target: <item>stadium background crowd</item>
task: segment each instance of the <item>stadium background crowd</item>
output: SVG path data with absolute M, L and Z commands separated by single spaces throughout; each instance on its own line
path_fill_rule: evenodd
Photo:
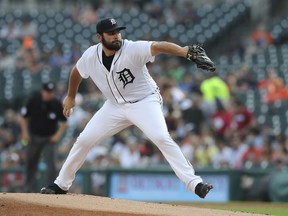
M 263 169 L 288 164 L 287 118 L 288 48 L 287 44 L 288 34 L 288 20 L 287 13 L 288 5 L 286 1 L 261 1 L 262 8 L 257 6 L 257 1 L 196 1 L 153 0 L 149 1 L 116 1 L 84 1 L 80 3 L 65 1 L 28 1 L 27 9 L 18 5 L 20 1 L 11 1 L 10 6 L 2 0 L 0 10 L 0 48 L 0 98 L 1 102 L 0 141 L 1 168 L 25 167 L 25 143 L 21 142 L 21 132 L 18 121 L 19 110 L 27 97 L 34 91 L 40 88 L 44 81 L 54 81 L 57 85 L 57 97 L 62 100 L 66 90 L 70 70 L 85 49 L 90 45 L 96 43 L 96 23 L 99 18 L 112 16 L 117 19 L 119 23 L 127 26 L 127 30 L 122 33 L 123 38 L 134 40 L 138 39 L 149 40 L 164 40 L 173 41 L 185 45 L 192 43 L 203 43 L 208 55 L 216 62 L 217 72 L 212 74 L 199 70 L 187 60 L 173 57 L 162 56 L 154 63 L 148 65 L 151 74 L 160 87 L 164 101 L 163 108 L 169 130 L 180 146 L 187 159 L 192 162 L 196 169 L 205 167 L 238 169 L 256 167 Z M 84 167 L 110 167 L 119 166 L 125 168 L 166 166 L 167 163 L 159 151 L 137 128 L 131 127 L 108 139 L 90 151 Z M 68 119 L 68 128 L 58 148 L 57 162 L 59 167 L 68 153 L 72 144 L 91 116 L 103 103 L 104 99 L 98 90 L 88 80 L 80 85 L 80 92 L 77 96 L 77 105 L 72 116 Z M 2 191 L 21 191 L 25 176 L 18 174 L 2 175 Z M 101 185 L 101 176 L 97 175 L 97 182 Z M 45 164 L 41 163 L 39 169 L 44 168 Z M 54 8 L 48 8 L 52 4 Z

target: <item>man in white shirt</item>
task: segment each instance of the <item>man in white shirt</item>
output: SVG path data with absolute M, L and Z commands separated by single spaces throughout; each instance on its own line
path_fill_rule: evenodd
M 212 188 L 212 184 L 204 183 L 201 177 L 196 175 L 192 166 L 182 153 L 178 145 L 174 142 L 170 136 L 167 128 L 162 110 L 162 99 L 157 85 L 150 75 L 145 64 L 154 61 L 155 57 L 160 54 L 168 54 L 187 58 L 188 46 L 182 47 L 176 44 L 168 42 L 142 41 L 131 41 L 122 39 L 120 31 L 126 28 L 118 26 L 116 20 L 111 18 L 107 18 L 100 21 L 97 25 L 97 36 L 100 43 L 90 47 L 85 51 L 72 70 L 69 82 L 68 92 L 63 102 L 63 114 L 69 118 L 71 110 L 75 105 L 75 97 L 82 79 L 91 78 L 96 85 L 107 99 L 105 103 L 95 114 L 88 123 L 74 144 L 57 178 L 54 183 L 41 189 L 41 193 L 46 194 L 66 194 L 75 178 L 75 174 L 82 165 L 89 150 L 95 145 L 133 124 L 143 131 L 148 138 L 158 147 L 176 174 L 185 184 L 187 189 L 196 193 L 199 197 L 204 198 Z

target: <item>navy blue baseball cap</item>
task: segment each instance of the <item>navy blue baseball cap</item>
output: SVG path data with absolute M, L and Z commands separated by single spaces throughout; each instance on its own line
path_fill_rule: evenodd
M 51 82 L 46 82 L 48 83 L 44 83 L 43 82 L 42 89 L 49 92 L 53 92 L 55 89 L 56 88 L 55 83 Z
M 110 32 L 117 30 L 122 30 L 127 28 L 123 26 L 118 26 L 118 25 L 115 19 L 111 18 L 106 18 L 101 20 L 100 20 L 97 25 L 97 28 L 96 26 L 97 33 L 101 34 L 105 32 L 105 33 Z

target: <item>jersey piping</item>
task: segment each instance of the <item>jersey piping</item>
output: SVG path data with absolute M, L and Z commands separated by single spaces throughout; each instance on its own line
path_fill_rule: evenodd
M 113 92 L 110 85 L 109 80 L 107 76 L 108 75 L 105 75 L 106 77 L 107 82 L 110 90 L 116 102 L 118 103 L 118 101 Z
M 115 82 L 115 80 L 114 80 L 114 72 L 113 72 L 113 69 L 111 73 L 112 73 L 112 76 L 113 78 L 112 78 L 112 81 L 113 81 L 114 85 L 117 90 L 119 94 L 124 101 L 124 102 L 127 102 L 124 97 L 119 90 Z M 114 95 L 114 94 L 113 95 Z M 114 97 L 115 97 L 115 96 Z
M 99 45 L 98 43 L 97 50 L 97 56 L 100 63 L 101 64 L 103 64 L 101 60 L 100 59 L 99 52 L 98 48 L 99 50 Z

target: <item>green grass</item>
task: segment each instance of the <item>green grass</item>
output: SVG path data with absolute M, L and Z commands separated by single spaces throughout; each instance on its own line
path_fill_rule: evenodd
M 263 214 L 263 215 L 284 216 L 288 216 L 288 203 L 277 203 L 257 202 L 232 202 L 228 203 L 188 203 L 184 205 L 186 205 L 203 208 L 219 209 L 239 212 Z

